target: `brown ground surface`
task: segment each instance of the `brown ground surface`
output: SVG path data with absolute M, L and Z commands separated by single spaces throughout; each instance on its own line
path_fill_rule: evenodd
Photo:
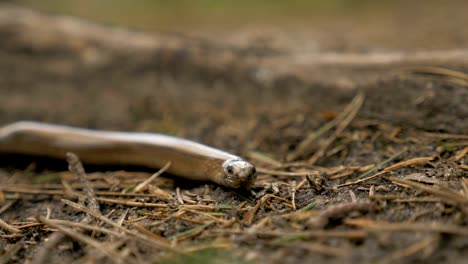
M 153 183 L 169 196 L 158 194 L 154 189 L 145 191 L 142 197 L 106 196 L 110 192 L 124 192 L 150 176 L 152 172 L 125 168 L 96 168 L 84 163 L 97 196 L 141 203 L 133 206 L 100 200 L 100 212 L 116 223 L 123 219 L 122 226 L 131 233 L 109 235 L 75 229 L 71 232 L 84 234 L 93 241 L 66 238 L 54 245 L 52 237 L 58 226 L 40 223 L 33 217 L 50 214 L 50 218 L 78 222 L 85 218 L 85 214 L 61 202 L 62 197 L 76 202 L 76 195 L 62 195 L 67 182 L 75 191 L 81 191 L 81 185 L 74 175 L 66 170 L 66 162 L 2 156 L 0 172 L 0 218 L 21 231 L 17 233 L 0 229 L 0 263 L 43 260 L 40 253 L 46 252 L 56 262 L 106 261 L 180 263 L 202 262 L 223 263 L 279 263 L 303 261 L 376 263 L 437 262 L 463 263 L 468 256 L 468 182 L 466 178 L 468 142 L 468 77 L 461 72 L 468 72 L 467 34 L 462 30 L 453 30 L 453 20 L 447 20 L 445 43 L 434 36 L 421 33 L 422 25 L 412 29 L 427 41 L 438 45 L 420 48 L 420 39 L 378 49 L 362 48 L 372 29 L 347 40 L 347 48 L 330 46 L 307 54 L 288 39 L 277 45 L 263 37 L 252 42 L 238 34 L 238 38 L 188 37 L 180 35 L 151 35 L 102 27 L 66 18 L 51 18 L 4 6 L 0 10 L 0 124 L 27 119 L 103 129 L 162 132 L 192 139 L 242 155 L 260 167 L 291 172 L 311 171 L 310 177 L 261 175 L 250 193 L 240 193 L 211 184 L 159 178 Z M 298 153 L 308 136 L 323 130 L 333 119 L 335 124 Z M 187 253 L 181 257 L 164 249 L 158 249 L 162 243 Z M 105 230 L 120 231 L 100 221 L 87 220 Z M 454 19 L 465 20 L 457 11 L 462 4 L 452 6 Z M 429 65 L 453 69 L 439 74 Z M 329 34 L 322 43 L 334 43 Z M 343 186 L 369 176 L 369 180 Z

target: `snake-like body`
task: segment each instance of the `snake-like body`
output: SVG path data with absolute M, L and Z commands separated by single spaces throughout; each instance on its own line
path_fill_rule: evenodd
M 102 131 L 36 122 L 22 121 L 5 126 L 0 128 L 0 153 L 7 153 L 45 156 L 59 159 L 64 158 L 67 152 L 74 152 L 85 163 L 100 165 L 122 165 L 141 166 L 158 169 L 163 167 L 168 162 L 172 162 L 167 172 L 181 177 L 193 180 L 211 181 L 226 187 L 249 189 L 253 184 L 256 178 L 256 170 L 254 165 L 233 154 L 185 139 L 161 134 L 129 132 Z

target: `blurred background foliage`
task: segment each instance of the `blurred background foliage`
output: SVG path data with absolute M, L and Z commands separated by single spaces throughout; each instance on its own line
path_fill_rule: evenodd
M 373 13 L 368 10 L 387 9 L 390 5 L 395 5 L 402 0 L 395 1 L 385 0 L 378 1 L 362 0 L 260 0 L 253 1 L 243 0 L 230 1 L 226 0 L 141 0 L 137 1 L 127 0 L 23 0 L 10 0 L 10 1 L 45 11 L 79 16 L 103 23 L 122 25 L 148 30 L 185 30 L 191 27 L 199 27 L 216 29 L 234 27 L 266 24 L 270 25 L 275 24 L 279 25 L 312 22 L 317 18 L 322 18 L 331 14 L 338 15 L 345 15 L 349 13 Z

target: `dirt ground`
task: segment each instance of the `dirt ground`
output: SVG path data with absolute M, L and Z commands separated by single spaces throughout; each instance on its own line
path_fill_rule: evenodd
M 0 6 L 0 126 L 19 120 L 34 120 L 102 129 L 130 131 L 152 131 L 184 137 L 238 154 L 264 169 L 251 191 L 237 192 L 209 183 L 190 182 L 167 175 L 157 178 L 146 191 L 135 194 L 130 191 L 155 172 L 146 168 L 103 168 L 83 163 L 98 201 L 102 218 L 87 217 L 86 210 L 69 203 L 79 201 L 77 193 L 85 195 L 83 184 L 68 168 L 65 160 L 48 160 L 38 157 L 0 156 L 0 217 L 11 229 L 0 227 L 0 263 L 40 263 L 48 260 L 57 263 L 116 262 L 167 263 L 295 263 L 301 261 L 328 263 L 464 263 L 468 255 L 468 121 L 468 57 L 466 28 L 456 31 L 453 20 L 447 20 L 444 42 L 433 35 L 421 33 L 420 27 L 404 28 L 405 35 L 413 29 L 420 38 L 395 45 L 379 40 L 382 49 L 365 47 L 363 39 L 380 34 L 378 25 L 347 40 L 346 49 L 336 44 L 343 36 L 331 33 L 314 41 L 326 46 L 307 54 L 288 38 L 269 43 L 269 38 L 233 37 L 220 41 L 206 33 L 196 38 L 179 35 L 133 32 L 96 25 L 71 18 L 55 18 L 9 6 Z M 418 48 L 422 38 L 435 45 Z M 454 15 L 457 22 L 468 18 Z M 460 10 L 461 0 L 452 10 Z M 80 223 L 87 226 L 71 226 Z

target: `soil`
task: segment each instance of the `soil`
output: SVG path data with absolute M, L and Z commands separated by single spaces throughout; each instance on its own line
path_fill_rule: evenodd
M 127 229 L 129 233 L 105 234 L 106 230 L 120 232 L 118 228 L 96 220 L 61 200 L 78 201 L 77 196 L 66 192 L 67 188 L 85 194 L 79 179 L 67 169 L 66 160 L 48 160 L 38 157 L 1 156 L 0 181 L 0 218 L 20 231 L 12 233 L 0 227 L 0 263 L 35 262 L 48 259 L 53 262 L 69 262 L 216 263 L 293 263 L 301 261 L 329 263 L 356 262 L 381 263 L 463 263 L 468 256 L 468 166 L 468 76 L 468 51 L 454 48 L 466 46 L 466 32 L 456 31 L 437 46 L 437 53 L 425 48 L 423 56 L 416 55 L 419 41 L 386 47 L 381 60 L 362 52 L 362 44 L 369 31 L 343 49 L 332 45 L 322 50 L 335 56 L 332 63 L 319 51 L 297 62 L 301 49 L 287 48 L 288 40 L 279 46 L 241 41 L 235 38 L 220 41 L 213 35 L 200 38 L 117 30 L 70 18 L 56 18 L 10 6 L 1 6 L 0 15 L 0 125 L 21 120 L 34 120 L 99 129 L 158 132 L 184 137 L 241 155 L 261 168 L 290 172 L 294 176 L 277 176 L 259 172 L 258 181 L 250 191 L 239 192 L 208 183 L 192 182 L 167 175 L 157 178 L 141 196 L 117 196 L 132 189 L 155 172 L 147 168 L 106 168 L 83 164 L 97 196 L 119 201 L 98 200 L 100 213 Z M 36 217 L 93 224 L 105 231 L 93 231 L 67 227 L 70 232 L 84 235 L 100 245 L 68 235 L 57 240 L 53 235 L 66 232 Z M 320 131 L 330 123 L 335 124 L 302 149 L 306 137 Z M 183 254 L 160 247 L 158 243 L 180 250 Z M 133 234 L 139 234 L 154 242 L 147 242 Z M 129 201 L 139 203 L 135 206 L 124 203 Z M 333 43 L 328 35 L 325 43 Z

